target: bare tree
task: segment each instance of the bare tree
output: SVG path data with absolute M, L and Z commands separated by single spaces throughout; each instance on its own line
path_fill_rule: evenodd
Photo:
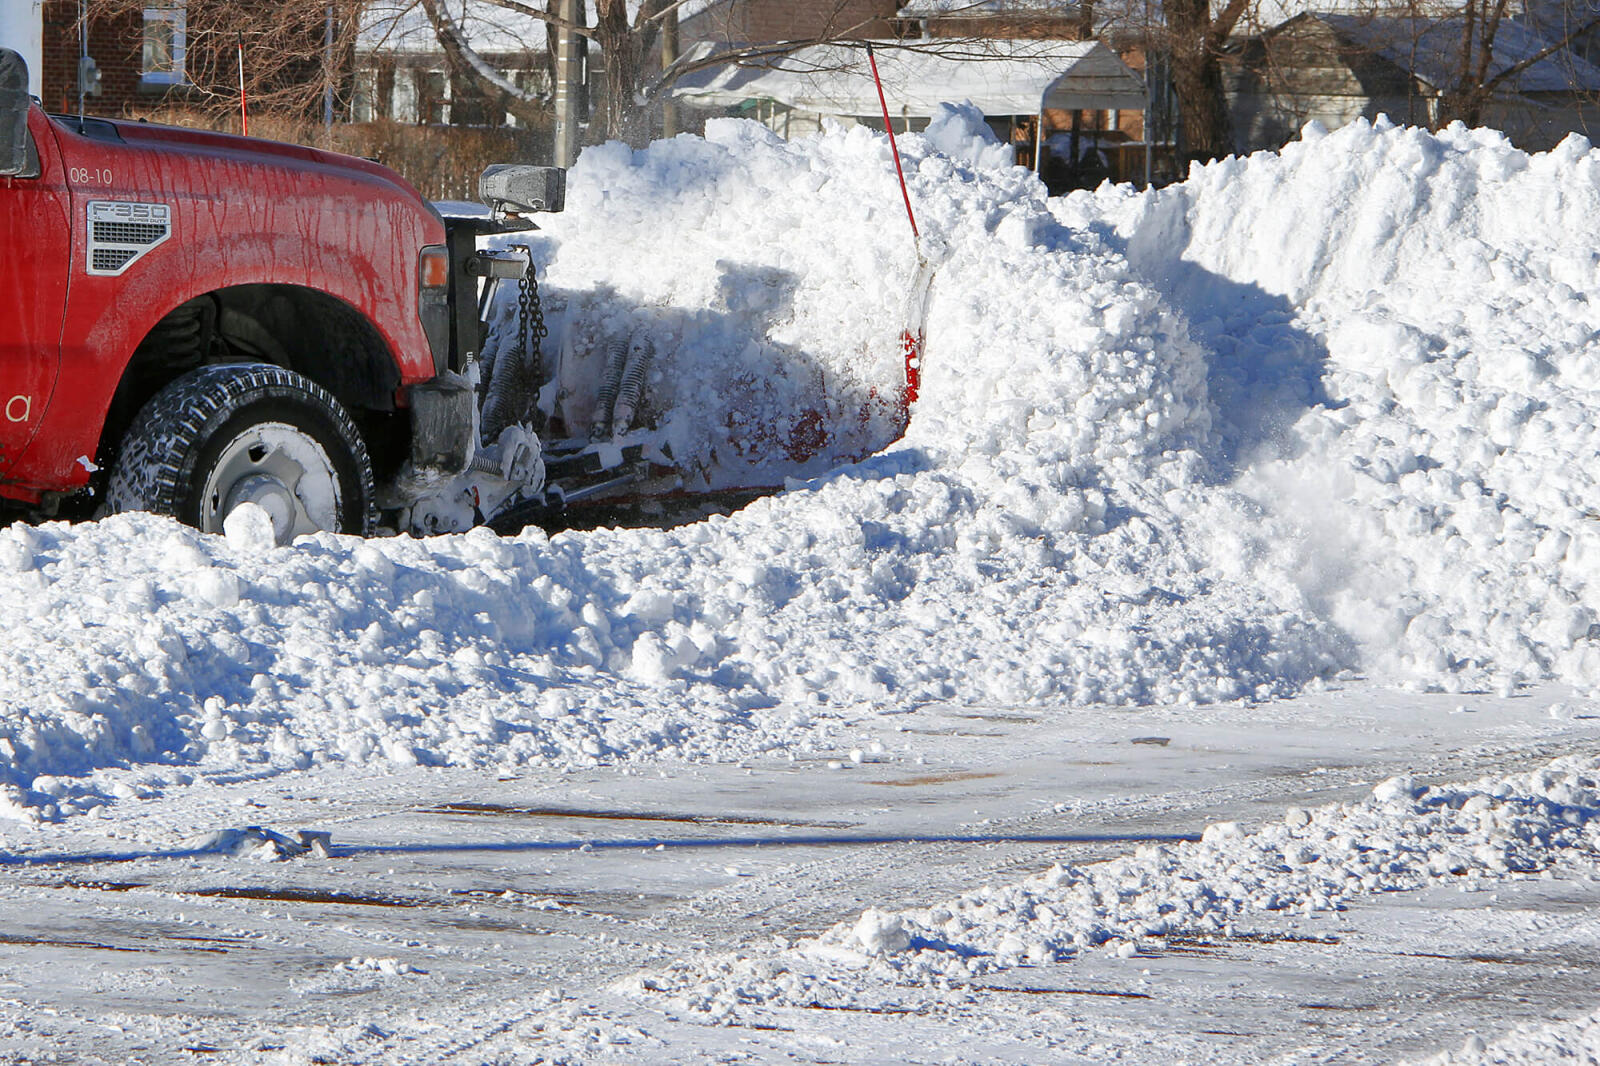
M 1362 6 L 1343 5 L 1339 13 L 1300 16 L 1323 20 L 1354 36 L 1322 53 L 1330 74 L 1340 64 L 1360 83 L 1357 91 L 1393 96 L 1396 79 L 1405 85 L 1405 113 L 1395 116 L 1440 127 L 1457 120 L 1476 126 L 1491 118 L 1490 103 L 1517 92 L 1523 75 L 1600 29 L 1598 0 L 1412 0 L 1369 0 Z M 1210 0 L 1161 0 L 1165 34 L 1181 116 L 1184 156 L 1190 160 L 1212 158 L 1229 150 L 1230 134 L 1219 61 L 1227 36 L 1252 16 L 1248 0 L 1216 0 L 1225 5 L 1213 16 L 1209 10 Z M 1329 91 L 1329 83 L 1305 71 L 1278 69 L 1268 79 L 1279 89 L 1303 83 L 1311 101 Z M 1547 70 L 1541 80 L 1547 88 L 1576 95 L 1580 88 L 1575 79 L 1553 86 Z M 1267 48 L 1263 61 L 1271 67 L 1277 63 L 1275 51 Z M 1432 103 L 1424 111 L 1411 105 Z M 1294 62 L 1304 64 L 1304 52 Z
M 785 55 L 810 45 L 865 37 L 879 19 L 860 17 L 852 0 L 831 0 L 813 31 L 796 40 L 722 45 L 685 54 L 665 70 L 651 70 L 647 61 L 667 19 L 676 16 L 687 0 L 640 0 L 630 20 L 627 0 L 594 0 L 594 25 L 569 23 L 556 14 L 553 1 L 540 6 L 521 0 L 478 0 L 542 22 L 550 29 L 571 31 L 595 43 L 605 59 L 606 84 L 600 121 L 591 128 L 591 139 L 620 139 L 639 144 L 648 134 L 651 116 L 676 80 L 692 72 L 732 64 L 754 64 Z M 419 0 L 453 65 L 484 89 L 505 99 L 508 110 L 527 105 L 543 107 L 543 102 L 504 78 L 476 51 L 442 0 Z M 703 17 L 724 17 L 730 26 L 736 23 L 743 0 L 713 0 Z M 730 32 L 728 40 L 739 40 Z
M 1592 118 L 1600 89 L 1600 73 L 1578 53 L 1587 35 L 1600 35 L 1600 14 L 1592 0 L 1549 0 L 1536 11 L 1531 3 L 1514 9 L 1515 0 L 1410 0 L 1402 5 L 1378 2 L 1357 10 L 1299 15 L 1273 28 L 1255 40 L 1242 65 L 1282 108 L 1304 120 L 1384 112 L 1400 120 L 1437 129 L 1454 122 L 1495 125 L 1525 148 L 1540 149 Z
M 1543 38 L 1546 44 L 1531 51 L 1524 50 L 1512 63 L 1497 63 L 1497 42 L 1508 15 L 1509 0 L 1467 0 L 1455 9 L 1454 17 L 1459 19 L 1459 45 L 1454 56 L 1453 80 L 1440 87 L 1439 104 L 1435 116 L 1435 125 L 1441 127 L 1458 120 L 1472 127 L 1481 124 L 1487 105 L 1500 89 L 1515 85 L 1517 78 L 1540 62 L 1564 50 L 1578 38 L 1600 25 L 1600 15 L 1591 10 L 1585 17 L 1581 9 L 1568 6 L 1557 31 Z
M 440 0 L 420 0 L 423 9 L 452 68 L 476 85 L 482 93 L 520 121 L 530 125 L 538 125 L 549 112 L 549 101 L 544 95 L 528 87 L 520 86 L 499 71 L 474 48 L 458 22 Z M 567 25 L 552 11 L 538 10 L 522 3 L 508 2 L 497 6 L 544 20 L 553 33 Z M 554 47 L 547 47 L 546 56 L 554 56 Z
M 1212 0 L 1161 0 L 1162 26 L 1151 28 L 1152 44 L 1168 54 L 1174 91 L 1178 102 L 1180 125 L 1180 162 L 1213 160 L 1231 152 L 1230 126 L 1221 70 L 1223 47 L 1249 8 L 1249 0 L 1226 0 L 1218 11 L 1212 12 Z
M 281 0 L 267 5 L 247 0 L 208 0 L 171 7 L 182 10 L 184 47 L 181 70 L 165 103 L 186 107 L 219 121 L 240 114 L 242 95 L 253 115 L 292 118 L 301 122 L 322 120 L 329 95 L 340 101 L 345 97 L 359 26 L 359 0 Z M 153 28 L 147 10 L 167 11 L 167 5 L 146 0 L 88 0 L 84 10 L 87 21 L 128 26 L 130 47 L 158 50 L 171 46 L 172 38 L 162 38 L 159 20 Z

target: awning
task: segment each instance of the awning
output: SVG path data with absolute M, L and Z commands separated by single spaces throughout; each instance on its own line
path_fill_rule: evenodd
M 1044 110 L 1145 109 L 1146 91 L 1142 79 L 1105 46 L 1097 41 L 963 40 L 876 41 L 874 45 L 891 113 L 896 117 L 931 117 L 941 103 L 969 101 L 987 116 L 1032 115 Z M 864 48 L 857 44 L 815 45 L 750 66 L 726 65 L 686 74 L 672 87 L 674 97 L 709 106 L 737 106 L 751 100 L 771 100 L 797 110 L 835 116 L 872 117 L 881 113 Z

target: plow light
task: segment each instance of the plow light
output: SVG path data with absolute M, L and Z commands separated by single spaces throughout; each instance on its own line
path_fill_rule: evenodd
M 563 211 L 565 192 L 565 170 L 561 168 L 498 163 L 485 169 L 480 179 L 480 199 L 497 215 Z

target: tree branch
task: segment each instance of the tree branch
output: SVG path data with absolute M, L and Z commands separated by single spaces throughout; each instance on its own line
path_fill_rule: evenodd
M 1504 81 L 1521 73 L 1537 63 L 1570 45 L 1574 39 L 1600 25 L 1600 15 L 1582 24 L 1565 35 L 1558 41 L 1537 52 L 1533 55 L 1507 67 L 1507 69 L 1483 83 L 1484 90 L 1492 90 Z
M 1206 48 L 1208 52 L 1215 53 L 1219 51 L 1249 6 L 1249 0 L 1230 0 L 1225 8 L 1216 16 L 1206 37 Z
M 515 0 L 483 0 L 483 2 L 506 9 L 543 22 L 549 26 L 575 33 L 590 39 L 595 39 L 596 35 L 592 28 L 570 22 L 557 15 Z
M 1479 53 L 1475 84 L 1481 87 L 1485 87 L 1493 57 L 1494 41 L 1507 5 L 1507 0 L 1495 0 L 1492 11 L 1486 18 L 1481 36 L 1481 47 Z
M 524 121 L 533 119 L 538 98 L 520 88 L 493 68 L 470 46 L 460 28 L 438 0 L 420 0 L 423 8 L 448 59 L 457 69 L 467 72 L 475 79 L 501 93 L 505 107 Z

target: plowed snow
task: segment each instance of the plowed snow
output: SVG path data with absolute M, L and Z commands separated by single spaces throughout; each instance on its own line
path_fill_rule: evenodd
M 1074 704 L 1181 703 L 1292 694 L 1347 669 L 1443 688 L 1554 677 L 1584 687 L 1600 679 L 1588 590 L 1600 548 L 1593 514 L 1600 225 L 1600 157 L 1579 140 L 1532 159 L 1490 134 L 1353 127 L 1268 155 L 1206 167 L 1181 186 L 1146 196 L 1113 189 L 1050 206 L 1026 172 L 1000 167 L 969 116 L 955 112 L 906 146 L 913 198 L 943 264 L 934 285 L 924 393 L 906 438 L 891 445 L 871 392 L 895 387 L 900 304 L 912 264 L 886 141 L 861 128 L 790 144 L 736 121 L 636 152 L 613 146 L 584 153 L 568 206 L 536 248 L 576 330 L 651 331 L 659 349 L 655 401 L 670 409 L 678 453 L 730 470 L 785 438 L 798 404 L 826 403 L 842 452 L 883 449 L 735 514 L 679 529 L 359 541 L 324 535 L 268 550 L 246 535 L 210 538 L 148 516 L 0 531 L 0 775 L 11 814 L 46 818 L 182 784 L 193 771 L 277 771 L 319 763 L 581 764 L 631 758 L 723 758 L 813 746 L 839 714 L 888 714 L 925 701 Z

